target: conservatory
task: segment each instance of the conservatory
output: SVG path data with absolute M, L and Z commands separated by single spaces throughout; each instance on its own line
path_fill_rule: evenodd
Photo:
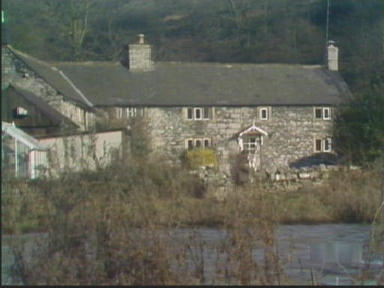
M 2 173 L 3 177 L 7 175 L 11 177 L 20 177 L 33 179 L 38 178 L 41 174 L 45 172 L 48 167 L 47 154 L 48 149 L 36 139 L 27 134 L 17 127 L 12 123 L 2 122 Z

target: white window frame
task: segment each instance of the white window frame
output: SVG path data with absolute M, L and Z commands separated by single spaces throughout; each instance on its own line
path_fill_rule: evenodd
M 203 109 L 201 108 L 194 108 L 193 111 L 193 116 L 194 120 L 203 120 Z M 199 114 L 199 117 L 196 116 Z
M 272 108 L 268 106 L 263 106 L 265 107 L 258 107 L 258 119 L 264 121 L 271 119 Z M 263 116 L 263 113 L 265 113 L 265 116 Z
M 330 120 L 331 118 L 331 109 L 328 107 L 324 107 L 323 110 L 323 119 L 326 120 Z M 326 115 L 327 113 L 327 117 Z
M 268 108 L 260 108 L 259 113 L 260 111 L 260 120 L 268 120 L 269 118 Z M 263 112 L 265 112 L 265 117 L 263 116 Z
M 331 116 L 332 114 L 331 113 L 332 111 L 330 107 L 314 107 L 314 118 L 317 120 L 331 120 L 332 116 Z M 320 117 L 317 117 L 316 112 L 319 111 L 320 111 Z M 327 117 L 326 115 L 327 113 Z
M 323 138 L 321 137 L 315 137 L 314 140 L 314 151 L 315 153 L 326 152 L 332 152 L 332 138 L 330 137 Z M 317 149 L 317 145 L 318 141 L 320 144 L 320 149 L 321 150 Z
M 137 108 L 133 107 L 119 107 L 121 108 L 117 108 L 117 110 L 116 117 L 120 119 L 125 119 L 135 117 L 139 114 L 138 113 Z
M 195 138 L 189 138 L 185 139 L 185 148 L 189 150 L 196 148 L 206 148 L 212 147 L 212 140 L 211 138 L 203 137 L 197 137 Z M 202 144 L 198 147 L 197 147 L 197 143 L 199 142 Z M 205 144 L 208 143 L 208 145 Z
M 326 137 L 328 138 L 323 139 L 323 152 L 331 152 L 332 150 L 332 141 L 331 137 Z
M 213 118 L 213 107 L 190 107 L 186 108 L 186 116 L 185 116 L 187 120 L 197 120 L 195 121 L 209 120 Z M 199 116 L 199 117 L 196 116 L 200 115 Z
M 243 151 L 254 151 L 258 148 L 256 147 L 262 145 L 262 136 L 260 140 L 259 136 L 244 136 L 243 139 Z

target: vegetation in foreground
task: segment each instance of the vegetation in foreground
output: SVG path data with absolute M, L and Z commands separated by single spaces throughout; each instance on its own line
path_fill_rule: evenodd
M 310 185 L 295 192 L 266 189 L 265 182 L 234 188 L 224 201 L 219 201 L 204 190 L 204 186 L 188 172 L 164 165 L 154 164 L 162 161 L 141 163 L 133 162 L 123 167 L 118 165 L 98 172 L 86 174 L 69 174 L 55 180 L 41 180 L 28 183 L 3 180 L 2 211 L 2 232 L 17 234 L 35 231 L 45 231 L 48 235 L 43 244 L 38 245 L 31 260 L 26 261 L 18 245 L 14 244 L 14 251 L 18 256 L 18 271 L 26 284 L 122 284 L 164 285 L 169 284 L 206 284 L 203 271 L 204 263 L 202 256 L 207 243 L 203 243 L 198 234 L 192 234 L 185 240 L 177 243 L 171 234 L 173 228 L 207 226 L 224 228 L 232 236 L 214 249 L 228 256 L 215 264 L 214 284 L 289 284 L 289 279 L 285 278 L 282 267 L 285 259 L 280 259 L 276 247 L 275 228 L 281 223 L 315 223 L 336 222 L 359 223 L 377 221 L 380 210 L 380 180 L 378 168 L 364 171 L 335 172 L 326 183 L 319 185 Z M 264 248 L 264 260 L 257 262 L 252 255 L 254 248 Z M 193 265 L 185 259 L 194 254 Z
M 98 209 L 105 209 L 105 205 L 118 205 L 112 209 L 119 214 L 133 227 L 146 227 L 150 221 L 152 225 L 167 227 L 193 227 L 198 226 L 219 227 L 228 226 L 227 219 L 234 217 L 235 210 L 232 203 L 245 196 L 256 208 L 267 201 L 269 209 L 275 211 L 275 222 L 282 224 L 351 223 L 371 223 L 374 219 L 381 201 L 381 180 L 380 169 L 335 171 L 321 184 L 309 182 L 297 191 L 285 191 L 276 187 L 272 188 L 266 183 L 256 183 L 234 187 L 223 201 L 219 201 L 212 193 L 207 193 L 203 183 L 192 174 L 174 167 L 147 162 L 143 163 L 136 162 L 123 167 L 118 165 L 94 172 L 79 174 L 68 174 L 53 180 L 43 179 L 26 182 L 13 179 L 3 180 L 2 209 L 2 231 L 9 234 L 42 231 L 47 231 L 52 221 L 52 216 L 58 213 L 72 214 L 79 210 L 88 215 Z

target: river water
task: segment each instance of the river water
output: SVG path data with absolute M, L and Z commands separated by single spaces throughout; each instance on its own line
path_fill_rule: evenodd
M 312 283 L 334 285 L 347 285 L 362 284 L 357 279 L 357 275 L 369 264 L 369 268 L 372 272 L 372 276 L 364 284 L 376 284 L 384 278 L 384 255 L 369 254 L 370 225 L 350 224 L 331 224 L 327 225 L 283 225 L 278 228 L 277 234 L 278 254 L 283 261 L 284 273 L 297 284 L 307 285 Z M 223 259 L 223 255 L 216 251 L 219 243 L 228 239 L 226 231 L 210 228 L 201 228 L 193 231 L 199 235 L 199 242 L 204 244 L 202 258 L 204 265 L 204 284 L 209 285 L 214 284 L 217 263 Z M 11 248 L 8 244 L 12 236 L 2 236 L 2 285 L 21 284 L 20 280 L 12 279 L 10 271 L 14 260 Z M 193 233 L 191 229 L 176 229 L 171 231 L 172 242 L 183 241 Z M 33 247 L 33 239 L 44 237 L 44 234 L 32 234 L 23 237 L 27 239 L 28 251 Z M 264 253 L 261 248 L 253 250 L 253 257 L 259 261 L 263 261 Z M 196 254 L 191 248 L 189 270 L 196 266 Z

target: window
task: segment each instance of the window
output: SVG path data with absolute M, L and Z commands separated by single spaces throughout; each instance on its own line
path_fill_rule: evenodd
M 121 118 L 119 119 L 125 118 L 129 118 L 138 116 L 139 114 L 136 108 L 128 107 L 126 108 L 117 108 L 116 114 L 117 118 Z
M 212 112 L 213 108 L 205 107 L 203 108 L 197 107 L 193 108 L 187 108 L 187 112 L 186 115 L 188 120 L 207 120 L 212 119 L 213 112 L 212 114 Z
M 260 146 L 261 143 L 259 142 L 261 141 L 259 137 L 255 136 L 254 137 L 248 136 L 247 136 L 243 138 L 243 150 L 246 151 L 252 151 L 256 150 L 257 146 Z
M 331 150 L 331 138 L 327 138 L 323 140 L 324 142 L 324 143 L 323 146 L 324 144 L 323 151 L 326 152 L 331 152 L 332 148 Z
M 260 118 L 262 120 L 267 120 L 268 118 L 268 110 L 265 108 L 261 109 L 260 110 L 260 115 L 261 113 Z
M 190 150 L 190 149 L 197 148 L 207 148 L 212 146 L 212 142 L 210 138 L 190 138 L 185 140 L 185 147 Z
M 270 118 L 271 108 L 272 107 L 261 107 L 261 109 L 260 107 L 258 111 L 259 113 L 259 119 L 262 120 L 268 120 Z
M 194 144 L 193 139 L 187 139 L 187 147 L 185 148 L 189 149 L 189 150 L 194 148 Z
M 202 113 L 201 108 L 194 108 L 195 121 L 196 120 L 201 120 L 202 118 Z
M 79 107 L 77 110 L 77 121 L 82 122 L 83 122 L 83 113 L 81 109 Z
M 315 120 L 316 119 L 331 120 L 331 108 L 327 107 L 318 107 L 314 109 L 315 113 L 314 111 Z
M 314 152 L 331 152 L 332 150 L 332 139 L 329 137 L 325 138 L 315 138 L 314 143 Z

